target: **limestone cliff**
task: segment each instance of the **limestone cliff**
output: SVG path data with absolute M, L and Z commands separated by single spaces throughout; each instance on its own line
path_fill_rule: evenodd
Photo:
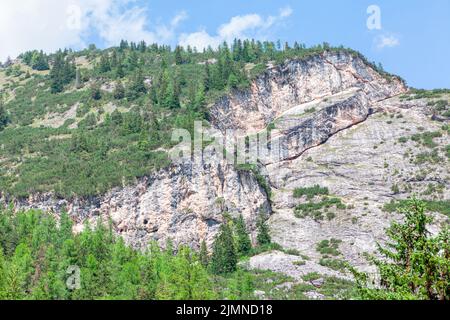
M 280 144 L 280 158 L 266 157 L 260 160 L 259 169 L 273 190 L 271 200 L 253 173 L 241 170 L 219 158 L 215 152 L 207 152 L 208 163 L 187 163 L 171 166 L 138 181 L 135 185 L 113 190 L 104 195 L 90 199 L 67 200 L 54 198 L 51 194 L 33 196 L 16 204 L 21 207 L 35 207 L 59 213 L 65 206 L 80 229 L 85 219 L 94 220 L 100 216 L 105 220 L 110 218 L 116 231 L 135 247 L 143 247 L 153 238 L 164 244 L 167 239 L 197 247 L 203 238 L 211 244 L 226 211 L 233 215 L 243 214 L 253 235 L 255 231 L 255 222 L 259 214 L 270 213 L 269 223 L 274 241 L 287 248 L 298 250 L 311 258 L 304 268 L 292 266 L 292 259 L 282 254 L 254 257 L 250 262 L 250 267 L 267 268 L 297 276 L 314 270 L 337 275 L 338 271 L 319 265 L 321 256 L 316 250 L 316 244 L 322 240 L 333 238 L 340 239 L 341 258 L 363 268 L 367 265 L 362 252 L 374 250 L 376 241 L 383 240 L 384 229 L 395 216 L 382 211 L 380 206 L 392 199 L 405 197 L 439 179 L 445 187 L 443 198 L 448 199 L 448 163 L 417 165 L 403 155 L 409 152 L 411 157 L 419 152 L 410 150 L 412 145 L 398 145 L 399 137 L 427 130 L 437 130 L 441 124 L 431 120 L 424 104 L 400 101 L 397 96 L 408 91 L 405 85 L 399 78 L 382 76 L 359 57 L 343 51 L 342 53 L 326 53 L 301 60 L 292 60 L 276 66 L 271 66 L 253 82 L 249 90 L 235 92 L 222 98 L 210 107 L 211 125 L 219 130 L 240 129 L 240 135 L 250 135 L 260 132 L 270 125 L 273 133 L 271 144 Z M 306 200 L 293 197 L 294 188 L 311 186 L 317 184 L 325 186 L 346 205 L 344 210 L 336 210 L 334 217 L 319 221 L 310 217 L 299 218 L 295 213 L 295 207 Z M 411 182 L 411 178 L 419 169 L 428 170 L 423 180 Z M 392 192 L 392 185 L 408 185 L 402 192 Z M 448 143 L 448 135 L 439 138 L 441 143 Z M 445 218 L 438 215 L 438 222 Z

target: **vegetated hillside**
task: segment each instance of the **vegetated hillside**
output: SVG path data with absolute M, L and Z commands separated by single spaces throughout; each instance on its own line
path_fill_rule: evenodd
M 173 145 L 170 141 L 172 127 L 185 128 L 192 131 L 194 120 L 204 119 L 208 116 L 207 105 L 229 92 L 249 87 L 251 79 L 266 69 L 266 65 L 270 60 L 274 63 L 293 58 L 304 58 L 321 53 L 326 50 L 349 52 L 354 55 L 360 55 L 353 51 L 322 46 L 309 49 L 299 46 L 277 50 L 274 43 L 236 42 L 232 50 L 225 44 L 217 51 L 209 50 L 199 53 L 190 48 L 171 51 L 169 47 L 153 45 L 122 43 L 120 47 L 102 51 L 94 48 L 79 52 L 66 51 L 42 57 L 35 52 L 25 54 L 12 65 L 0 70 L 2 102 L 9 118 L 9 124 L 0 134 L 1 144 L 0 158 L 6 170 L 2 170 L 0 177 L 0 188 L 4 194 L 22 197 L 38 192 L 52 191 L 62 197 L 89 196 L 103 193 L 115 186 L 121 186 L 168 164 L 165 151 Z M 37 55 L 34 60 L 47 59 L 52 71 L 32 70 L 26 63 L 37 68 L 32 60 Z M 45 69 L 45 64 L 38 69 Z
M 17 208 L 38 208 L 59 214 L 67 210 L 77 232 L 81 230 L 86 221 L 109 220 L 111 229 L 135 248 L 145 249 L 153 241 L 164 247 L 169 240 L 177 249 L 186 244 L 195 250 L 213 252 L 208 272 L 239 277 L 235 285 L 243 290 L 235 298 L 256 297 L 297 298 L 346 298 L 354 280 L 347 267 L 349 263 L 361 270 L 372 270 L 365 255 L 375 251 L 377 242 L 386 240 L 385 227 L 402 217 L 394 212 L 413 195 L 421 199 L 435 219 L 430 229 L 434 235 L 449 224 L 449 90 L 408 90 L 402 79 L 388 74 L 353 50 L 323 45 L 308 49 L 300 45 L 280 47 L 274 44 L 238 40 L 233 44 L 200 53 L 190 48 L 172 50 L 164 46 L 122 43 L 119 47 L 102 51 L 91 48 L 82 52 L 60 52 L 47 56 L 39 52 L 29 52 L 0 72 L 3 106 L 0 110 L 0 162 L 0 198 L 5 203 L 12 201 Z M 184 128 L 192 132 L 194 120 L 201 120 L 212 130 L 240 129 L 240 135 L 252 136 L 267 128 L 275 134 L 268 144 L 280 146 L 280 154 L 263 156 L 257 165 L 234 165 L 223 160 L 216 150 L 205 147 L 204 163 L 171 164 L 166 153 L 174 146 L 170 139 L 173 128 Z M 429 239 L 437 257 L 446 238 Z M 108 292 L 89 294 L 85 297 L 121 295 L 111 288 Z M 95 268 L 80 255 L 77 263 L 89 270 Z M 255 270 L 271 270 L 269 279 L 262 280 Z M 249 284 L 251 279 L 275 285 L 259 287 Z M 239 258 L 244 275 L 235 272 Z M 442 295 L 442 288 L 433 288 L 433 296 Z M 415 298 L 426 298 L 422 292 L 413 294 Z M 3 230 L 15 229 L 6 222 Z M 403 292 L 395 298 L 411 296 Z M 138 286 L 132 290 L 146 291 Z

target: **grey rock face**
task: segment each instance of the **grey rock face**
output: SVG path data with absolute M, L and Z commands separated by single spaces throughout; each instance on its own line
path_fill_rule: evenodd
M 249 91 L 239 92 L 223 98 L 213 105 L 210 111 L 214 125 L 223 130 L 234 128 L 243 130 L 248 134 L 253 134 L 263 129 L 276 118 L 293 107 L 343 92 L 352 88 L 357 88 L 366 93 L 368 100 L 372 102 L 387 98 L 405 91 L 404 83 L 396 79 L 389 81 L 383 78 L 360 59 L 347 53 L 325 53 L 305 60 L 292 60 L 268 70 L 253 83 Z
M 163 247 L 170 238 L 175 245 L 188 244 L 197 248 L 203 239 L 210 245 L 223 219 L 223 213 L 227 212 L 234 216 L 242 213 L 251 231 L 255 229 L 257 214 L 271 211 L 267 196 L 251 173 L 236 171 L 233 166 L 219 160 L 211 153 L 208 164 L 187 163 L 173 166 L 140 180 L 136 185 L 112 190 L 105 195 L 88 199 L 75 199 L 71 201 L 55 199 L 51 194 L 33 196 L 16 204 L 23 208 L 35 208 L 58 213 L 65 207 L 76 223 L 76 230 L 81 230 L 85 220 L 89 219 L 93 224 L 100 216 L 105 222 L 111 219 L 115 230 L 125 238 L 126 242 L 136 247 L 143 248 L 152 240 L 158 241 Z

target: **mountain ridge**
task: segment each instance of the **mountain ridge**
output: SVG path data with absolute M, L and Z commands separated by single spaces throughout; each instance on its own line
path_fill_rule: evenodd
M 294 257 L 284 252 L 257 255 L 248 261 L 249 267 L 280 271 L 278 265 L 283 265 L 282 271 L 299 279 L 314 270 L 345 279 L 349 277 L 338 262 L 346 261 L 364 270 L 371 270 L 362 253 L 374 251 L 376 242 L 385 240 L 384 228 L 398 216 L 387 214 L 383 207 L 387 200 L 401 200 L 417 192 L 431 201 L 449 202 L 448 155 L 448 118 L 444 115 L 448 108 L 448 96 L 446 92 L 415 100 L 418 93 L 408 89 L 402 79 L 382 73 L 357 54 L 340 49 L 328 50 L 322 48 L 322 52 L 309 55 L 301 59 L 285 59 L 281 64 L 270 67 L 254 77 L 242 80 L 245 85 L 230 88 L 227 93 L 210 104 L 204 103 L 203 89 L 198 89 L 190 101 L 188 89 L 178 95 L 178 108 L 172 106 L 176 84 L 163 79 L 182 70 L 191 75 L 190 67 L 202 68 L 207 78 L 209 68 L 220 69 L 220 60 L 227 61 L 227 49 L 223 49 L 216 63 L 199 65 L 199 61 L 165 67 L 155 76 L 126 79 L 127 90 L 148 81 L 145 93 L 139 94 L 137 100 L 108 100 L 113 93 L 103 89 L 89 78 L 89 90 L 76 90 L 71 100 L 78 102 L 76 113 L 84 106 L 94 107 L 75 120 L 78 128 L 72 129 L 65 123 L 62 129 L 42 129 L 45 137 L 71 135 L 69 149 L 79 157 L 72 166 L 88 173 L 88 181 L 95 181 L 97 172 L 80 165 L 90 157 L 99 157 L 99 169 L 106 160 L 115 162 L 121 171 L 133 153 L 142 152 L 142 159 L 153 156 L 150 140 L 174 113 L 176 119 L 165 129 L 168 133 L 180 121 L 189 131 L 193 119 L 210 120 L 212 130 L 241 129 L 241 136 L 254 135 L 268 128 L 275 134 L 269 145 L 280 145 L 280 151 L 275 158 L 262 158 L 255 167 L 236 166 L 226 162 L 216 150 L 205 148 L 206 163 L 167 164 L 163 159 L 160 168 L 150 174 L 139 157 L 134 165 L 140 169 L 138 178 L 127 172 L 128 181 L 118 174 L 115 186 L 107 182 L 101 192 L 82 196 L 72 194 L 69 198 L 50 191 L 33 192 L 14 200 L 17 209 L 37 208 L 57 214 L 66 209 L 76 225 L 74 230 L 81 231 L 86 220 L 93 222 L 100 217 L 105 221 L 111 220 L 114 230 L 135 248 L 144 248 L 153 239 L 163 247 L 169 238 L 175 245 L 188 244 L 197 250 L 204 239 L 210 248 L 227 213 L 234 217 L 243 215 L 253 242 L 256 242 L 257 221 L 261 215 L 268 219 L 273 241 L 284 248 L 298 251 L 310 257 L 306 267 L 291 265 Z M 78 137 L 70 130 L 85 130 L 91 139 L 97 133 L 107 136 L 111 130 L 121 138 L 123 128 L 132 139 L 124 141 L 120 148 L 134 147 L 120 158 L 107 158 L 117 145 L 103 146 L 102 141 L 89 144 L 81 133 Z M 332 262 L 317 250 L 318 243 L 332 238 L 339 240 L 339 256 Z M 311 188 L 316 185 L 326 187 L 329 193 L 311 198 L 294 196 L 297 188 Z M 170 94 L 162 100 L 157 97 L 161 91 L 152 92 L 155 83 L 168 85 Z M 434 213 L 436 220 L 435 229 L 449 221 L 444 211 Z M 98 92 L 108 98 L 90 98 L 79 104 L 76 97 Z M 109 54 L 94 58 L 96 68 L 100 68 L 104 59 L 113 58 Z M 169 150 L 174 145 L 166 142 L 154 144 L 159 149 Z M 18 97 L 12 96 L 6 105 L 7 110 L 19 113 L 11 103 Z M 444 121 L 434 121 L 432 112 L 443 113 Z M 108 79 L 103 85 L 113 84 L 114 91 L 121 80 Z M 422 180 L 411 182 L 409 175 L 425 175 Z M 112 112 L 104 111 L 106 103 L 117 104 Z M 52 182 L 52 183 L 70 187 L 72 180 Z M 19 153 L 20 157 L 33 160 L 37 155 Z M 51 148 L 47 145 L 36 153 L 43 155 Z M 227 86 L 232 86 L 236 80 L 230 75 Z M 2 203 L 11 200 L 2 191 Z M 63 105 L 61 111 L 67 112 L 71 105 Z M 150 136 L 135 138 L 148 130 Z M 237 61 L 235 67 L 240 68 L 243 64 Z M 159 52 L 154 58 L 158 65 Z M 105 174 L 114 173 L 114 167 Z M 207 118 L 198 115 L 208 113 Z M 107 150 L 97 155 L 102 148 Z

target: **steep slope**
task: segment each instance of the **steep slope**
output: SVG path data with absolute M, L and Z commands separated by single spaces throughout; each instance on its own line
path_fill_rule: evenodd
M 362 268 L 368 267 L 362 253 L 375 249 L 376 241 L 383 241 L 384 229 L 396 215 L 382 210 L 383 205 L 390 200 L 406 198 L 414 193 L 421 193 L 426 198 L 449 199 L 448 159 L 444 151 L 437 147 L 449 145 L 448 131 L 441 128 L 444 123 L 433 120 L 426 102 L 402 100 L 398 97 L 408 91 L 401 79 L 380 74 L 358 56 L 343 52 L 328 52 L 303 59 L 290 60 L 276 66 L 271 66 L 253 82 L 249 90 L 238 90 L 220 99 L 209 107 L 211 126 L 219 131 L 236 130 L 232 138 L 254 135 L 269 127 L 271 134 L 270 149 L 279 151 L 260 157 L 258 164 L 259 173 L 241 169 L 223 159 L 213 150 L 206 149 L 205 162 L 188 162 L 179 165 L 173 164 L 141 179 L 134 185 L 114 189 L 102 195 L 86 198 L 60 199 L 52 193 L 35 194 L 25 199 L 16 200 L 17 206 L 23 208 L 33 207 L 58 213 L 67 208 L 80 231 L 85 220 L 95 221 L 100 216 L 104 221 L 111 220 L 116 231 L 135 247 L 143 247 L 154 238 L 163 246 L 169 238 L 176 244 L 185 243 L 197 248 L 203 238 L 211 245 L 226 212 L 234 216 L 242 213 L 254 239 L 256 220 L 260 214 L 270 214 L 269 223 L 273 240 L 287 249 L 294 249 L 310 258 L 303 266 L 292 264 L 299 258 L 278 252 L 253 257 L 249 262 L 250 267 L 282 271 L 300 279 L 302 275 L 315 271 L 325 274 L 346 277 L 339 268 L 339 262 L 345 260 Z M 423 155 L 424 146 L 417 147 L 417 139 L 410 141 L 411 135 L 437 131 L 442 133 L 432 139 L 434 156 Z M 316 185 L 328 188 L 327 194 L 317 195 L 311 199 L 306 196 L 294 197 L 295 189 L 312 187 Z M 336 256 L 327 257 L 316 249 L 323 240 L 336 239 Z M 437 224 L 446 222 L 446 217 L 436 212 Z M 261 184 L 263 175 L 271 190 L 271 197 L 266 186 Z M 430 187 L 443 192 L 426 193 Z M 398 140 L 403 137 L 409 138 L 403 143 Z
M 419 105 L 413 107 L 402 104 L 397 97 L 374 105 L 374 110 L 379 111 L 368 117 L 366 121 L 333 135 L 327 142 L 304 152 L 301 157 L 268 166 L 267 168 L 272 185 L 274 214 L 270 217 L 273 239 L 284 247 L 298 250 L 320 264 L 326 264 L 324 257 L 317 249 L 320 242 L 331 239 L 339 239 L 339 254 L 332 259 L 348 262 L 363 269 L 367 267 L 367 261 L 363 253 L 376 251 L 376 243 L 384 240 L 386 227 L 399 216 L 394 213 L 383 210 L 385 204 L 393 200 L 403 199 L 415 195 L 422 198 L 439 200 L 445 199 L 448 208 L 449 190 L 449 165 L 444 150 L 436 148 L 440 160 L 417 161 L 418 155 L 423 154 L 425 148 L 419 146 L 411 140 L 401 143 L 405 139 L 424 132 L 441 132 L 442 123 L 432 122 Z M 311 203 L 322 203 L 320 196 L 311 201 L 305 197 L 295 198 L 293 193 L 296 188 L 310 187 L 316 185 L 328 188 L 331 195 L 341 201 L 343 206 L 333 206 L 304 214 L 306 207 L 302 213 L 298 206 Z M 432 139 L 437 146 L 444 146 L 450 143 L 448 133 L 442 132 L 442 136 Z M 435 232 L 441 223 L 448 223 L 448 216 L 435 212 Z
M 253 83 L 249 91 L 240 92 L 223 98 L 211 108 L 212 122 L 220 129 L 241 129 L 247 134 L 253 134 L 263 129 L 283 113 L 295 106 L 331 96 L 353 88 L 357 88 L 364 92 L 370 102 L 385 99 L 405 91 L 405 87 L 399 79 L 389 77 L 384 78 L 364 62 L 360 57 L 352 55 L 347 52 L 326 52 L 322 54 L 299 60 L 292 60 L 277 66 L 269 66 L 268 70 Z

